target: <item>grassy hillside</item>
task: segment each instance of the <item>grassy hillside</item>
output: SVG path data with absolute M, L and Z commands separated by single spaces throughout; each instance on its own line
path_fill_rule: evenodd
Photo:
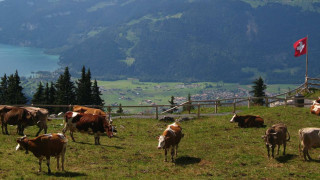
M 310 114 L 308 108 L 282 107 L 273 108 L 257 107 L 242 112 L 239 114 L 258 114 L 264 118 L 268 127 L 275 123 L 282 122 L 287 124 L 291 139 L 287 146 L 287 156 L 278 156 L 274 159 L 268 159 L 266 149 L 261 137 L 267 128 L 257 128 L 244 129 L 238 128 L 236 124 L 229 123 L 231 115 L 202 118 L 181 123 L 185 135 L 180 144 L 176 163 L 163 162 L 164 158 L 163 151 L 157 149 L 157 136 L 161 134 L 166 127 L 167 123 L 159 122 L 153 119 L 115 119 L 113 124 L 117 125 L 118 133 L 114 138 L 110 139 L 105 136 L 101 138 L 101 146 L 94 145 L 94 136 L 79 133 L 75 133 L 76 142 L 69 141 L 66 156 L 65 172 L 55 171 L 56 160 L 51 160 L 52 175 L 46 175 L 46 165 L 42 164 L 45 172 L 37 173 L 38 165 L 37 159 L 31 154 L 26 155 L 23 151 L 15 151 L 16 141 L 17 136 L 14 127 L 10 127 L 10 136 L 0 134 L 0 151 L 1 157 L 0 172 L 0 179 L 68 179 L 72 178 L 85 179 L 189 179 L 263 179 L 305 178 L 314 179 L 319 177 L 320 173 L 319 161 L 304 162 L 298 151 L 298 129 L 310 126 L 320 126 L 319 117 Z M 60 132 L 62 128 L 60 120 L 49 121 L 49 132 Z M 30 127 L 24 132 L 29 136 L 33 137 L 36 132 L 36 128 Z M 316 159 L 320 151 L 316 149 L 311 151 L 311 156 Z

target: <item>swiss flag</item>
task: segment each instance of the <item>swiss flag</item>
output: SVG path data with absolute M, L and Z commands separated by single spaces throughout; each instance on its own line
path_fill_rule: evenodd
M 303 38 L 295 42 L 293 46 L 295 50 L 295 52 L 294 56 L 297 57 L 301 55 L 306 54 L 307 50 L 307 37 Z

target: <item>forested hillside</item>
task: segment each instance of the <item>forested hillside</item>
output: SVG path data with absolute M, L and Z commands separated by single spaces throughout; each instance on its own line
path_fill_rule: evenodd
M 295 0 L 291 1 L 231 0 L 120 0 L 72 0 L 68 1 L 56 0 L 30 0 L 26 1 L 10 0 L 0 1 L 0 43 L 46 48 L 49 53 L 59 54 L 61 65 L 70 67 L 71 72 L 76 71 L 84 65 L 91 69 L 93 77 L 104 80 L 113 80 L 131 77 L 138 78 L 143 81 L 182 81 L 186 82 L 201 81 L 216 81 L 250 83 L 257 77 L 262 76 L 267 83 L 300 83 L 304 81 L 305 67 L 305 57 L 294 58 L 292 45 L 295 41 L 309 35 L 309 60 L 310 64 L 309 73 L 313 77 L 318 76 L 317 69 L 317 60 L 320 56 L 319 32 L 320 6 L 319 1 L 308 2 Z

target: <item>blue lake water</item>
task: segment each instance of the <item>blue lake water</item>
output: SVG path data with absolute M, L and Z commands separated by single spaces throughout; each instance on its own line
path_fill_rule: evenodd
M 56 55 L 49 55 L 44 53 L 43 50 L 44 49 L 25 47 L 14 46 L 8 45 L 0 44 L 0 78 L 6 73 L 8 75 L 15 73 L 17 69 L 19 76 L 29 76 L 33 73 L 30 72 L 45 71 L 53 71 L 59 68 L 58 62 L 60 57 Z

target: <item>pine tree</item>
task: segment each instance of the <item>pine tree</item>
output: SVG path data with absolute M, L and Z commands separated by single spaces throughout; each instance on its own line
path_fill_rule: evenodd
M 49 89 L 49 99 L 48 104 L 55 104 L 56 94 L 56 89 L 53 82 L 52 81 Z
M 6 104 L 7 102 L 7 86 L 8 88 L 7 77 L 5 73 L 4 75 L 1 79 L 0 86 L 0 104 Z
M 263 79 L 260 76 L 259 78 L 252 82 L 255 84 L 252 86 L 253 90 L 249 92 L 252 93 L 254 97 L 257 97 L 252 101 L 256 104 L 259 105 L 263 105 L 265 102 L 263 97 L 265 97 L 265 91 L 267 87 L 264 83 Z
M 65 74 L 60 75 L 56 83 L 56 95 L 55 104 L 60 105 L 70 105 L 75 103 L 75 89 L 74 84 L 71 80 L 71 75 L 70 75 L 68 67 L 66 67 L 64 73 Z M 69 109 L 67 108 L 60 108 L 58 110 L 63 110 L 65 111 Z
M 10 105 L 17 104 L 24 104 L 27 102 L 27 98 L 24 95 L 22 91 L 24 90 L 20 84 L 20 78 L 17 71 L 16 71 L 14 75 L 10 75 L 8 78 L 7 97 L 7 103 L 5 104 L 12 104 Z
M 92 104 L 95 105 L 103 106 L 104 104 L 104 100 L 102 100 L 100 96 L 102 95 L 97 84 L 97 82 L 95 79 L 93 84 L 92 91 L 92 97 L 91 95 L 92 100 Z
M 124 113 L 123 112 L 122 104 L 120 102 L 119 107 L 119 108 L 116 112 L 120 114 Z
M 176 106 L 176 102 L 175 104 L 174 99 L 175 99 L 174 96 L 171 96 L 171 100 L 167 101 L 171 104 L 170 108 L 173 108 L 175 109 L 173 109 L 170 111 L 168 112 L 171 113 L 172 113 L 178 110 L 179 109 L 175 108 L 174 107 Z
M 81 79 L 80 79 L 76 82 L 77 86 L 76 90 L 77 104 L 82 105 L 88 105 L 92 104 L 91 96 L 90 95 L 92 94 L 91 85 L 92 85 L 91 80 L 91 73 L 89 69 L 87 73 L 86 72 L 84 65 L 82 69 Z
M 40 82 L 36 91 L 34 95 L 33 96 L 32 101 L 31 99 L 32 104 L 44 104 L 44 98 L 45 100 L 44 93 L 44 88 L 41 82 Z
M 44 102 L 42 103 L 46 104 L 49 104 L 50 96 L 50 91 L 49 84 L 47 81 L 44 91 Z
M 192 107 L 190 101 L 191 103 L 191 95 L 189 92 L 187 99 L 188 99 L 188 103 L 185 104 L 188 106 L 183 106 L 183 111 L 188 111 L 190 115 L 190 111 L 195 109 L 193 105 Z

